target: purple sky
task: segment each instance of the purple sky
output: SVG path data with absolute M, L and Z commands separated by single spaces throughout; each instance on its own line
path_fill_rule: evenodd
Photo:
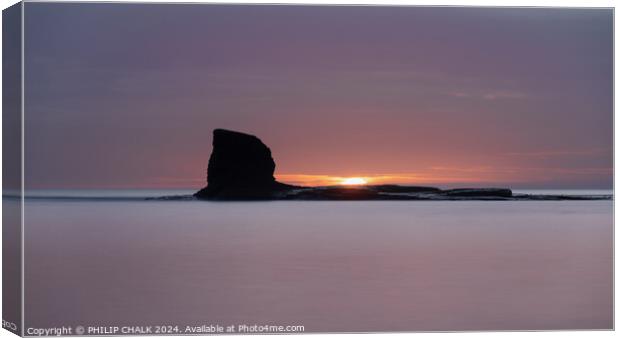
M 612 188 L 612 97 L 612 9 L 509 9 L 386 7 L 94 4 L 25 3 L 26 60 L 26 183 L 28 188 L 123 188 L 200 187 L 204 184 L 213 128 L 226 128 L 256 134 L 273 150 L 278 178 L 291 183 L 324 184 L 333 178 L 360 176 L 379 182 L 464 186 L 508 186 L 518 188 Z

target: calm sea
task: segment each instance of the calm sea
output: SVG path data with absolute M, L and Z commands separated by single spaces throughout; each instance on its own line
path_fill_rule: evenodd
M 42 198 L 67 196 L 67 191 L 48 191 L 26 200 L 25 211 L 25 313 L 26 327 L 156 325 L 200 326 L 205 325 L 303 325 L 306 332 L 476 330 L 612 329 L 612 253 L 613 201 L 393 201 L 313 202 L 302 201 L 252 202 L 144 201 L 137 197 L 185 194 L 190 191 L 163 192 L 159 191 L 108 192 L 107 199 Z M 73 197 L 93 197 L 74 190 Z

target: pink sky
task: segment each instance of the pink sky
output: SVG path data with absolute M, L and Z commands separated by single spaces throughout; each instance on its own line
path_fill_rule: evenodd
M 29 188 L 199 188 L 205 184 L 212 129 L 225 128 L 255 134 L 270 147 L 277 163 L 276 176 L 285 183 L 324 184 L 355 176 L 368 178 L 370 182 L 465 186 L 505 186 L 527 188 L 612 188 L 612 11 L 607 9 L 521 9 L 357 7 L 94 4 L 26 3 L 26 183 Z

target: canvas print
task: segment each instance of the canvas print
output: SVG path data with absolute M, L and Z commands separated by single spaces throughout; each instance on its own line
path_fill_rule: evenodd
M 23 336 L 168 334 L 179 335 L 214 334 L 547 330 L 612 330 L 613 324 L 613 8 L 516 8 L 458 7 L 22 2 L 3 11 L 3 140 L 3 328 Z

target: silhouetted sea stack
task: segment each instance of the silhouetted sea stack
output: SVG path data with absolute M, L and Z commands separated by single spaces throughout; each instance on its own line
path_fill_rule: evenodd
M 217 128 L 213 133 L 213 149 L 208 163 L 207 186 L 193 195 L 196 199 L 213 200 L 437 200 L 441 201 L 450 200 L 588 200 L 611 199 L 612 195 L 546 195 L 514 194 L 509 188 L 477 188 L 444 190 L 432 187 L 389 185 L 366 185 L 349 187 L 343 186 L 317 187 L 302 187 L 289 185 L 277 182 L 274 176 L 275 162 L 268 147 L 257 136 Z M 184 199 L 184 196 L 161 197 L 161 199 Z
M 274 177 L 275 163 L 271 155 L 271 151 L 260 139 L 255 136 L 234 131 L 219 129 L 214 129 L 213 134 L 213 149 L 209 160 L 207 178 L 207 186 L 195 194 L 196 198 L 209 199 L 272 199 L 279 192 L 291 189 L 296 187 L 277 182 Z

